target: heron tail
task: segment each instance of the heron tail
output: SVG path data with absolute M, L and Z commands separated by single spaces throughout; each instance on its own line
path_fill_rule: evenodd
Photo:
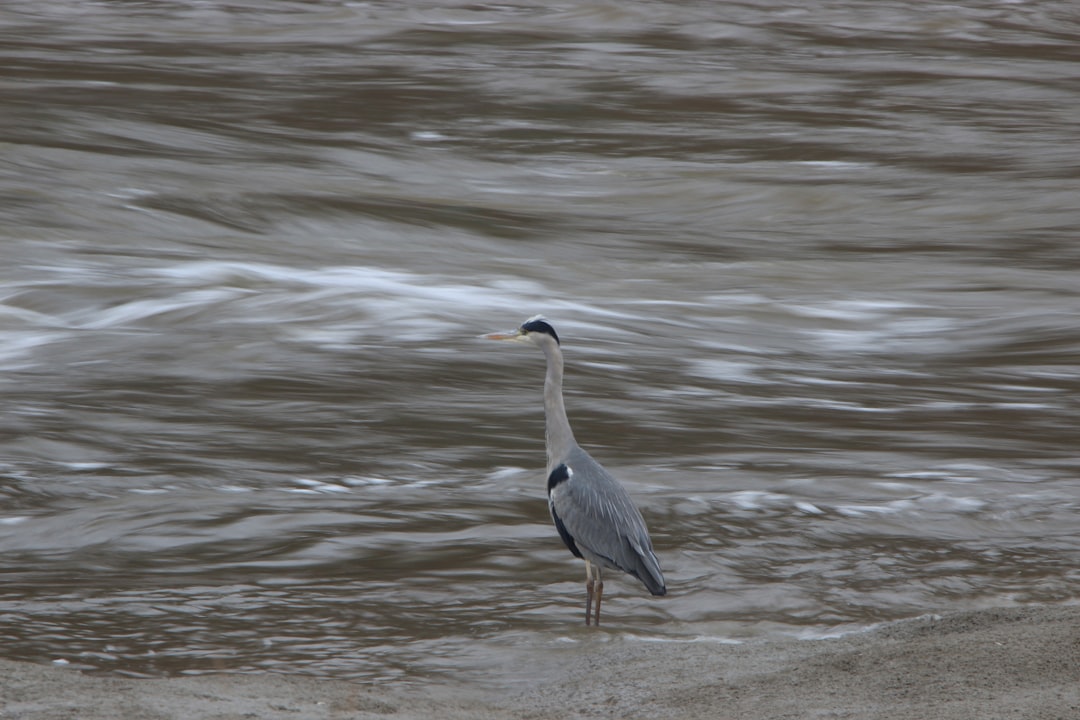
M 664 596 L 667 592 L 664 578 L 657 558 L 649 545 L 643 546 L 628 539 L 636 559 L 635 566 L 629 572 L 640 580 L 651 594 L 655 596 Z

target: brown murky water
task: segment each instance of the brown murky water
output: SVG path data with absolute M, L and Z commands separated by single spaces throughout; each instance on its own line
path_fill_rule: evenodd
M 0 646 L 3 656 L 135 675 L 264 670 L 397 681 L 464 674 L 509 683 L 525 650 L 607 638 L 671 641 L 830 633 L 923 613 L 998 604 L 1073 600 L 1080 589 L 1078 402 L 1080 387 L 1080 17 L 1068 2 L 612 3 L 92 2 L 6 2 L 0 13 L 0 407 Z M 600 633 L 582 627 L 583 574 L 550 527 L 543 490 L 542 356 L 476 339 L 543 311 L 565 339 L 568 406 L 579 439 L 629 486 L 650 524 L 671 594 L 653 599 L 633 583 L 611 580 Z

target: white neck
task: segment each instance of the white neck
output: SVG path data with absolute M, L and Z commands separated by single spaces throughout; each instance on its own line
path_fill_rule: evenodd
M 562 394 L 563 362 L 561 351 L 557 343 L 552 339 L 540 344 L 547 361 L 547 367 L 544 390 L 544 398 L 546 429 L 546 443 L 549 473 L 560 463 L 565 460 L 567 454 L 576 444 L 566 413 Z

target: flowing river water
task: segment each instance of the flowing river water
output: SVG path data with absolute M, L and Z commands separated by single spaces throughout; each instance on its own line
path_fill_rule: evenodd
M 383 681 L 473 677 L 508 683 L 534 672 L 528 652 L 584 642 L 737 642 L 779 635 L 820 636 L 927 613 L 1006 604 L 1072 602 L 1080 591 L 1080 362 L 1080 17 L 1073 2 L 973 0 L 948 4 L 877 1 L 272 2 L 249 0 L 9 0 L 0 16 L 0 655 L 133 676 L 270 671 Z M 583 628 L 584 567 L 563 548 L 546 514 L 541 355 L 533 349 L 477 339 L 543 312 L 564 339 L 567 406 L 579 440 L 626 484 L 645 515 L 669 583 L 663 599 L 609 572 L 602 628 Z

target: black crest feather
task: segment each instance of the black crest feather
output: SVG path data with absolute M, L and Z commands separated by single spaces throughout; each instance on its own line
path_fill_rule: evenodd
M 526 332 L 543 333 L 547 334 L 554 338 L 557 344 L 560 344 L 559 338 L 553 327 L 543 318 L 537 317 L 529 320 L 522 324 L 521 328 Z

